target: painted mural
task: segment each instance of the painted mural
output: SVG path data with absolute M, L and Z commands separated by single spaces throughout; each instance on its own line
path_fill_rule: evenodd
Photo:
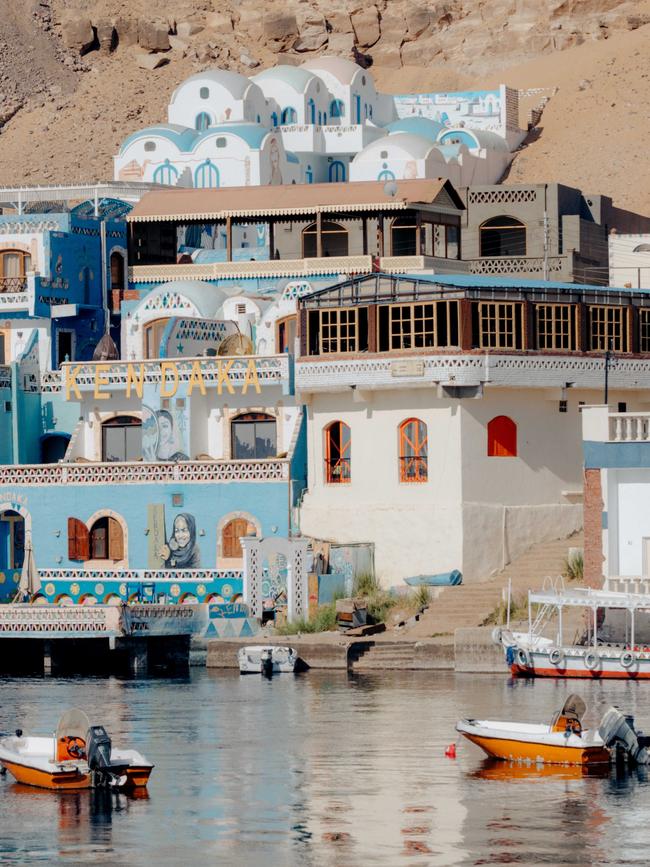
M 400 118 L 418 116 L 433 120 L 449 127 L 466 126 L 472 129 L 487 130 L 502 134 L 505 130 L 505 108 L 500 89 L 480 91 L 467 91 L 444 93 L 428 93 L 396 95 L 394 100 L 397 113 Z
M 201 552 L 197 541 L 196 522 L 194 516 L 188 513 L 181 513 L 174 518 L 170 535 L 167 543 L 163 549 L 164 562 L 165 568 L 174 569 L 191 569 L 200 568 L 201 562 Z
M 142 409 L 142 452 L 143 460 L 148 462 L 189 460 L 189 406 L 185 396 L 164 400 L 168 407 L 161 407 L 158 392 L 158 386 L 146 386 Z

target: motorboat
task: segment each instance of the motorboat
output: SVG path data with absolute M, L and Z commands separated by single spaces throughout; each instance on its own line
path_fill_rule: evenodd
M 134 749 L 113 749 L 111 739 L 102 725 L 91 725 L 86 714 L 78 709 L 71 709 L 61 716 L 54 736 L 27 736 L 18 728 L 14 735 L 0 737 L 0 762 L 4 772 L 8 771 L 19 783 L 55 790 L 72 790 L 106 786 L 121 789 L 135 789 L 146 787 L 154 765 Z
M 519 632 L 499 627 L 493 629 L 493 640 L 504 648 L 506 662 L 515 677 L 539 677 L 637 680 L 650 679 L 650 648 L 647 641 L 640 640 L 639 615 L 650 616 L 650 595 L 617 591 L 552 586 L 528 594 L 529 609 L 528 630 Z M 572 640 L 567 640 L 563 626 L 563 612 L 580 607 L 586 612 L 584 631 Z M 604 620 L 625 618 L 616 635 L 608 635 L 602 627 Z
M 460 720 L 455 727 L 464 737 L 481 748 L 489 757 L 509 761 L 566 765 L 578 765 L 610 763 L 610 750 L 597 730 L 583 730 L 581 721 L 586 709 L 585 703 L 579 696 L 569 695 L 561 711 L 555 714 L 550 724 L 468 719 Z
M 298 660 L 298 656 L 294 648 L 277 645 L 252 645 L 240 648 L 238 652 L 238 661 L 241 674 L 263 674 L 267 676 L 282 673 L 290 673 L 295 672 Z

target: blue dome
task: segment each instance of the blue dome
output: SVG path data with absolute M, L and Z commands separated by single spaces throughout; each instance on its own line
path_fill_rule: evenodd
M 394 133 L 403 132 L 412 133 L 428 139 L 431 141 L 436 141 L 440 133 L 445 129 L 444 125 L 438 122 L 424 117 L 416 116 L 412 116 L 399 119 L 388 124 L 385 128 L 389 133 Z

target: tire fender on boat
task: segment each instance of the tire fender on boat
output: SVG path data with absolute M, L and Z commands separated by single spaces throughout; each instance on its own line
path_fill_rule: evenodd
M 497 626 L 492 630 L 491 636 L 492 642 L 497 645 L 502 645 L 502 631 L 501 627 Z
M 531 655 L 529 651 L 521 647 L 517 649 L 516 656 L 516 661 L 519 666 L 527 668 L 532 668 L 532 659 Z
M 564 653 L 562 649 L 557 647 L 555 647 L 550 650 L 549 655 L 549 659 L 550 663 L 556 666 L 561 667 L 564 662 Z
M 627 669 L 631 667 L 636 660 L 635 654 L 630 651 L 626 651 L 621 654 L 620 660 L 622 667 Z
M 591 671 L 595 670 L 599 666 L 600 662 L 600 656 L 593 650 L 586 652 L 584 659 L 584 663 L 586 668 Z

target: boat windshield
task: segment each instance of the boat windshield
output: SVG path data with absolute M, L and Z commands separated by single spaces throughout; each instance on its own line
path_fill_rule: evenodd
M 78 737 L 85 741 L 90 725 L 89 719 L 85 712 L 77 708 L 72 708 L 64 713 L 61 717 L 58 724 L 56 732 L 56 737 L 57 741 L 65 737 Z
M 586 705 L 583 699 L 579 696 L 575 694 L 570 694 L 566 700 L 561 711 L 561 716 L 568 718 L 572 718 L 581 721 L 586 711 Z

